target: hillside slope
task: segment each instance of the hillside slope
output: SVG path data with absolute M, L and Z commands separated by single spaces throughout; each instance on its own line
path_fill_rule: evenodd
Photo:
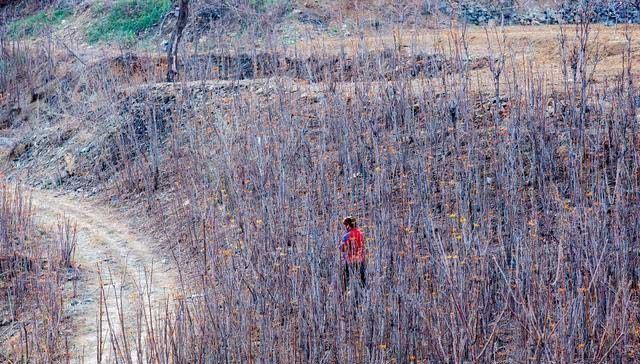
M 638 71 L 640 27 L 595 25 L 474 27 L 429 16 L 397 19 L 408 11 L 398 4 L 376 24 L 382 2 L 307 2 L 303 11 L 287 2 L 238 2 L 237 12 L 221 18 L 218 10 L 198 2 L 180 57 L 179 82 L 165 83 L 166 64 L 162 43 L 165 28 L 158 23 L 127 38 L 90 44 L 83 30 L 74 43 L 70 16 L 48 26 L 56 37 L 19 38 L 3 44 L 2 105 L 0 123 L 4 146 L 3 178 L 44 190 L 61 189 L 92 198 L 85 200 L 34 191 L 34 200 L 45 219 L 66 211 L 78 221 L 85 265 L 112 256 L 104 265 L 120 272 L 127 255 L 139 260 L 127 268 L 139 282 L 141 267 L 166 258 L 176 271 L 158 271 L 158 279 L 174 296 L 165 303 L 161 286 L 144 301 L 136 294 L 120 307 L 110 298 L 106 307 L 115 308 L 130 331 L 110 330 L 110 361 L 341 363 L 436 362 L 606 362 L 620 358 L 635 362 L 639 348 L 640 154 Z M 346 263 L 337 246 L 344 233 L 343 216 L 355 215 L 366 242 L 366 286 L 344 277 Z M 93 291 L 84 290 L 93 300 L 74 318 L 79 324 L 75 351 L 95 335 L 87 323 L 99 310 Z M 303 16 L 307 10 L 345 9 L 315 21 Z M 208 9 L 212 28 L 196 22 L 201 9 Z M 84 270 L 85 287 L 96 287 L 96 272 Z M 127 280 L 120 297 L 138 292 Z M 115 209 L 125 212 L 115 220 Z

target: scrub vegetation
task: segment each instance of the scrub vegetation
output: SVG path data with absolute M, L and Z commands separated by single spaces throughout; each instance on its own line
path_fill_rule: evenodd
M 70 222 L 60 219 L 59 234 L 55 237 L 50 237 L 37 231 L 34 224 L 30 198 L 20 190 L 8 190 L 8 186 L 2 185 L 0 196 L 0 320 L 2 324 L 1 339 L 4 344 L 0 352 L 3 361 L 14 362 L 56 362 L 68 360 L 71 356 L 67 343 L 68 333 L 68 323 L 65 317 L 65 297 L 62 288 L 66 282 L 75 278 L 73 265 L 75 242 L 74 230 Z
M 87 31 L 87 40 L 91 43 L 102 41 L 118 40 L 123 41 L 131 41 L 139 37 L 146 31 L 153 27 L 158 25 L 171 7 L 171 0 L 118 0 L 110 5 L 103 3 L 94 4 L 94 16 L 97 18 Z
M 14 38 L 27 37 L 34 37 L 42 34 L 46 29 L 57 26 L 65 19 L 72 15 L 73 11 L 69 8 L 61 8 L 48 11 L 40 11 L 35 14 L 12 22 L 8 27 L 8 35 Z
M 88 65 L 77 60 L 84 55 L 52 51 L 39 58 L 18 46 L 23 65 L 48 65 L 47 74 L 27 74 L 20 67 L 11 71 L 38 86 L 46 76 L 51 86 L 17 97 L 27 83 L 19 77 L 0 79 L 7 87 L 6 105 L 23 100 L 39 113 L 10 128 L 28 132 L 26 152 L 13 153 L 8 163 L 15 173 L 49 188 L 51 179 L 64 188 L 96 192 L 117 206 L 135 208 L 136 217 L 144 216 L 171 254 L 179 280 L 168 302 L 158 309 L 145 292 L 119 299 L 134 300 L 130 310 L 100 311 L 100 329 L 98 357 L 105 362 L 451 363 L 596 363 L 638 361 L 640 336 L 640 142 L 637 56 L 640 31 L 637 25 L 597 26 L 597 7 L 584 3 L 575 22 L 536 27 L 503 27 L 493 22 L 483 27 L 472 27 L 453 12 L 446 27 L 416 31 L 411 19 L 399 13 L 417 15 L 425 3 L 393 2 L 396 11 L 378 24 L 359 18 L 333 36 L 288 43 L 268 24 L 281 12 L 247 11 L 241 15 L 255 17 L 239 43 L 224 41 L 225 14 L 239 15 L 251 2 L 221 8 L 217 2 L 192 2 L 175 82 L 165 82 L 165 54 L 112 53 Z M 338 247 L 344 215 L 356 216 L 367 246 L 367 288 L 342 289 L 343 262 Z M 288 18 L 312 19 L 320 33 L 331 20 L 316 8 L 303 12 L 290 11 Z M 188 41 L 198 32 L 214 41 L 206 47 Z M 361 11 L 351 3 L 335 7 L 350 15 Z M 204 18 L 208 26 L 193 29 Z
M 185 86 L 177 85 L 177 98 L 168 105 L 152 93 L 139 93 L 147 112 L 123 116 L 124 129 L 117 152 L 110 157 L 120 193 L 141 193 L 166 225 L 175 228 L 170 235 L 193 264 L 185 269 L 196 283 L 186 290 L 162 328 L 148 334 L 160 355 L 183 361 L 370 362 L 597 362 L 616 357 L 636 358 L 637 327 L 638 241 L 638 161 L 637 102 L 629 42 L 625 44 L 624 62 L 615 83 L 594 84 L 589 77 L 598 60 L 589 50 L 591 31 L 588 24 L 561 33 L 558 68 L 564 70 L 557 86 L 549 89 L 534 62 L 517 69 L 498 29 L 488 30 L 491 48 L 486 67 L 495 82 L 478 91 L 464 51 L 446 61 L 450 66 L 427 75 L 405 65 L 406 55 L 395 49 L 385 49 L 388 64 L 355 58 L 371 52 L 360 44 L 350 61 L 342 55 L 327 74 L 317 74 L 313 63 L 303 64 L 311 79 L 321 80 L 320 93 L 293 92 L 286 86 L 288 70 L 269 62 L 257 68 L 273 69 L 274 87 L 267 98 L 231 85 L 226 96 L 200 104 Z M 340 287 L 341 262 L 337 253 L 341 216 L 357 213 L 367 238 L 369 286 L 360 302 L 351 294 L 343 296 Z M 446 34 L 447 55 L 466 48 L 464 28 Z M 160 193 L 170 194 L 164 205 L 157 198 Z M 321 60 L 332 57 L 321 52 L 313 54 Z

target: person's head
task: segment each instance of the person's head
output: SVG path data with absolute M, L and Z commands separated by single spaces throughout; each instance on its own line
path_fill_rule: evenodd
M 347 230 L 351 230 L 351 229 L 356 227 L 356 220 L 355 218 L 351 216 L 348 216 L 343 219 L 343 224 Z

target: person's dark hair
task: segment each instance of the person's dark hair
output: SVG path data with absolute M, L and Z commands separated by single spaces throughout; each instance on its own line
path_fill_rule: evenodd
M 355 218 L 351 216 L 348 216 L 343 219 L 343 224 L 348 226 L 352 228 L 355 228 L 356 226 L 356 220 Z

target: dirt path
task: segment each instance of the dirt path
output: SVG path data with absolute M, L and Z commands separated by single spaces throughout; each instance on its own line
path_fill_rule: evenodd
M 32 195 L 32 201 L 37 224 L 55 230 L 62 214 L 77 224 L 77 239 L 76 261 L 81 273 L 81 278 L 78 284 L 76 297 L 69 302 L 68 310 L 71 314 L 75 335 L 71 343 L 75 363 L 98 363 L 98 349 L 102 347 L 102 362 L 113 362 L 113 350 L 130 353 L 136 363 L 136 340 L 133 333 L 137 320 L 141 320 L 144 327 L 145 315 L 148 319 L 150 311 L 148 306 L 144 316 L 140 317 L 140 308 L 139 293 L 143 292 L 145 299 L 150 301 L 151 313 L 159 312 L 176 286 L 176 274 L 170 265 L 168 259 L 156 255 L 153 250 L 154 242 L 141 232 L 133 231 L 112 211 L 89 201 L 57 194 L 53 192 L 35 190 Z M 120 340 L 115 346 L 111 339 L 111 333 L 115 331 L 122 337 L 123 323 L 128 339 L 126 344 Z M 146 291 L 145 277 L 153 265 L 152 289 Z M 98 346 L 98 319 L 102 307 L 102 339 Z M 101 285 L 99 280 L 102 276 L 104 295 L 104 304 L 100 306 Z M 119 317 L 117 309 L 121 304 L 124 312 L 123 317 Z

